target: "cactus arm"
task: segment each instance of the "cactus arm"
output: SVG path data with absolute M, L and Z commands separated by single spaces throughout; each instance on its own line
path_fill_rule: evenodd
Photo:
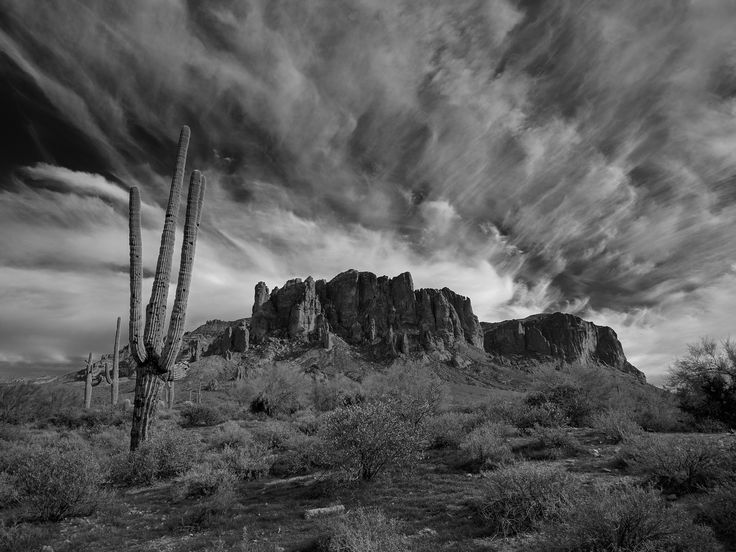
M 151 297 L 146 310 L 146 321 L 144 333 L 144 342 L 149 358 L 156 358 L 160 355 L 163 348 L 163 329 L 166 316 L 166 307 L 175 239 L 175 233 L 187 152 L 190 136 L 190 130 L 188 126 L 183 126 L 180 133 L 175 169 L 173 174 L 159 253 Z
M 197 211 L 196 224 L 198 228 L 201 222 L 202 210 L 206 188 L 206 178 L 204 174 L 201 174 L 200 189 L 197 206 Z
M 191 176 L 188 196 L 186 218 L 181 256 L 181 261 L 174 304 L 172 310 L 166 345 L 160 366 L 163 372 L 169 372 L 173 367 L 181 348 L 189 292 L 198 231 L 197 221 L 200 209 L 199 198 L 201 191 L 201 172 L 194 170 Z
M 130 256 L 130 304 L 129 337 L 130 351 L 136 363 L 141 364 L 148 360 L 141 336 L 142 296 L 142 249 L 140 203 L 140 195 L 137 187 L 131 187 L 129 202 L 129 234 Z
M 99 375 L 100 383 L 103 377 L 105 381 L 108 385 L 112 385 L 112 380 L 110 371 L 110 367 L 109 363 L 105 362 L 103 365 L 103 369 Z
M 119 394 L 119 355 L 120 337 L 121 317 L 117 317 L 113 356 L 112 365 L 111 401 L 112 406 L 118 404 Z

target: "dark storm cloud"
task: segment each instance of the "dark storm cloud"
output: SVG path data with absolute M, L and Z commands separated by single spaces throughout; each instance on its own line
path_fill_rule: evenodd
M 206 171 L 210 185 L 195 283 L 192 320 L 215 316 L 243 316 L 254 281 L 312 275 L 328 277 L 349 266 L 390 273 L 412 269 L 420 285 L 447 285 L 471 296 L 481 317 L 492 318 L 560 308 L 639 328 L 677 308 L 684 313 L 711 296 L 704 290 L 721 289 L 735 267 L 736 243 L 732 239 L 736 214 L 736 43 L 733 36 L 736 8 L 731 1 L 537 1 L 467 0 L 234 1 L 141 0 L 126 2 L 0 1 L 0 103 L 6 120 L 0 164 L 3 213 L 0 230 L 18 237 L 0 256 L 3 266 L 28 271 L 39 266 L 38 275 L 15 288 L 43 287 L 41 274 L 63 274 L 72 296 L 88 287 L 104 295 L 104 273 L 117 310 L 125 310 L 125 263 L 126 187 L 133 184 L 143 188 L 146 266 L 151 270 L 177 128 L 185 122 L 194 130 L 189 165 Z M 31 347 L 14 349 L 3 339 L 9 362 L 32 356 Z M 72 349 L 59 346 L 43 358 L 54 362 Z M 23 305 L 13 300 L 3 313 L 9 322 Z

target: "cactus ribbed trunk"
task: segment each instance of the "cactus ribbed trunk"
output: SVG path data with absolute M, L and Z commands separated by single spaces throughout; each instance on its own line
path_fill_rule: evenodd
M 132 452 L 148 438 L 151 423 L 155 415 L 159 391 L 164 382 L 170 382 L 169 393 L 169 404 L 173 405 L 173 380 L 186 376 L 186 368 L 175 364 L 181 346 L 199 224 L 201 220 L 205 181 L 199 171 L 193 171 L 190 182 L 179 273 L 175 298 L 166 343 L 163 337 L 176 226 L 190 132 L 188 127 L 183 126 L 180 134 L 176 161 L 165 218 L 151 298 L 146 308 L 145 328 L 141 337 L 141 288 L 142 274 L 140 198 L 137 188 L 130 189 L 130 286 L 131 292 L 130 315 L 130 348 L 136 364 L 136 379 L 133 420 L 130 447 Z
M 172 409 L 174 405 L 175 389 L 175 382 L 173 381 L 169 381 L 168 384 L 168 392 L 167 403 L 168 409 Z
M 131 440 L 130 447 L 131 451 L 136 450 L 140 444 L 148 439 L 151 424 L 155 416 L 157 403 L 158 393 L 163 382 L 152 370 L 153 366 L 149 364 L 145 364 L 138 367 L 135 388 L 135 397 L 133 415 L 133 421 L 131 431 Z
M 85 409 L 91 409 L 92 387 L 93 387 L 92 382 L 93 375 L 92 372 L 92 353 L 90 352 L 87 362 L 85 370 L 85 380 L 84 401 L 84 405 Z
M 114 343 L 112 375 L 111 390 L 111 404 L 114 406 L 118 404 L 119 396 L 119 343 L 120 335 L 121 317 L 117 317 L 116 330 Z
M 170 320 L 166 347 L 163 354 L 162 362 L 166 372 L 171 370 L 181 349 L 189 291 L 191 282 L 193 261 L 196 248 L 199 203 L 201 192 L 201 172 L 194 170 L 190 181 L 179 274 L 175 298 Z
M 130 303 L 129 340 L 131 354 L 138 365 L 146 360 L 146 354 L 141 333 L 142 305 L 142 249 L 140 203 L 140 195 L 138 189 L 134 187 L 130 189 L 129 204 L 129 234 L 130 256 Z
M 174 247 L 175 233 L 188 146 L 190 137 L 190 130 L 186 126 L 181 129 L 179 140 L 175 169 L 172 179 L 169 198 L 165 218 L 160 248 L 151 296 L 146 311 L 146 320 L 144 334 L 144 339 L 147 355 L 152 358 L 160 355 L 163 348 L 163 329 L 166 316 L 166 307 Z

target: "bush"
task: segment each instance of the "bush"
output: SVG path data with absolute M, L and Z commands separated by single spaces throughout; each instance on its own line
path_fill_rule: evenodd
M 188 508 L 179 516 L 169 518 L 168 524 L 172 528 L 183 528 L 191 530 L 203 530 L 224 525 L 231 522 L 231 513 L 236 503 L 235 494 L 232 488 L 221 486 L 214 494 Z
M 454 447 L 458 447 L 468 433 L 482 421 L 477 414 L 462 412 L 444 412 L 427 419 L 425 426 L 427 435 L 431 446 L 435 448 Z
M 110 427 L 116 427 L 123 426 L 127 420 L 127 416 L 121 407 L 108 407 L 103 409 L 84 410 L 80 408 L 70 408 L 63 410 L 49 418 L 48 421 L 55 426 L 70 429 L 81 429 L 101 430 Z
M 560 519 L 560 512 L 571 503 L 578 486 L 577 480 L 571 475 L 559 468 L 550 465 L 522 463 L 504 467 L 488 473 L 483 481 L 483 496 L 477 504 L 477 511 L 482 520 L 488 522 L 492 532 L 508 536 L 536 528 L 544 522 Z
M 514 458 L 511 448 L 508 442 L 508 437 L 516 433 L 516 429 L 508 425 L 491 422 L 487 422 L 472 430 L 463 440 L 459 447 L 467 456 L 471 462 L 483 468 L 491 468 L 512 462 Z
M 712 527 L 718 536 L 731 545 L 736 545 L 736 525 L 733 520 L 736 520 L 736 481 L 732 480 L 719 485 L 709 492 L 698 516 L 698 520 L 706 523 Z
M 252 431 L 255 440 L 270 449 L 276 449 L 289 448 L 296 441 L 302 439 L 303 434 L 296 429 L 293 425 L 287 422 L 274 420 L 270 420 L 260 423 Z
M 20 503 L 32 517 L 44 521 L 58 521 L 70 516 L 89 513 L 95 507 L 95 496 L 102 478 L 100 466 L 88 447 L 77 447 L 75 443 L 62 441 L 58 444 L 41 446 L 35 445 L 29 446 L 16 465 L 11 468 L 10 474 L 18 494 Z
M 122 453 L 113 459 L 110 476 L 111 482 L 122 485 L 149 485 L 156 480 L 166 479 L 180 475 L 187 471 L 197 462 L 201 443 L 191 433 L 184 431 L 171 431 L 159 433 L 149 440 L 142 443 L 134 453 Z
M 259 443 L 252 443 L 251 445 L 244 447 L 233 448 L 227 445 L 210 459 L 213 467 L 227 470 L 234 475 L 237 479 L 246 480 L 256 480 L 265 477 L 270 471 L 276 456 L 270 453 L 264 446 Z
M 532 407 L 543 407 L 547 405 L 553 405 L 560 410 L 562 419 L 575 426 L 580 426 L 588 422 L 588 419 L 595 410 L 597 406 L 592 402 L 587 392 L 580 386 L 568 383 L 563 383 L 552 386 L 546 390 L 528 394 L 525 400 L 526 404 Z
M 520 452 L 527 458 L 539 460 L 551 460 L 578 455 L 585 450 L 576 437 L 565 430 L 561 428 L 549 428 L 536 426 L 528 431 L 529 437 L 526 441 L 521 444 L 517 445 L 513 448 L 514 452 Z
M 603 434 L 607 441 L 615 444 L 629 439 L 642 433 L 642 429 L 630 416 L 627 412 L 619 410 L 610 409 L 593 415 L 591 419 L 591 427 Z
M 15 424 L 44 420 L 69 409 L 71 405 L 82 403 L 82 398 L 77 389 L 67 385 L 55 384 L 37 384 L 25 382 L 18 383 L 0 384 L 0 421 Z
M 339 407 L 357 404 L 363 401 L 363 396 L 359 384 L 342 374 L 338 374 L 333 378 L 323 381 L 314 383 L 311 390 L 311 399 L 315 409 L 321 412 L 326 412 L 331 411 Z
M 637 487 L 630 484 L 618 484 L 600 488 L 595 492 L 582 495 L 563 508 L 561 517 L 545 533 L 542 549 L 575 552 L 636 552 L 645 551 L 678 552 L 714 551 L 721 550 L 711 531 L 704 527 L 695 525 L 684 510 L 677 506 L 669 507 L 658 492 Z
M 568 424 L 568 420 L 563 409 L 557 404 L 550 402 L 543 402 L 535 405 L 526 404 L 520 405 L 515 408 L 512 413 L 512 422 L 517 428 L 524 429 L 532 428 L 536 426 L 549 427 L 560 427 Z
M 706 419 L 718 420 L 732 427 L 736 425 L 736 343 L 726 339 L 720 346 L 712 339 L 704 338 L 698 343 L 688 345 L 688 354 L 676 361 L 669 374 L 669 385 L 674 389 L 683 410 L 693 415 L 697 420 Z
M 295 367 L 276 365 L 260 375 L 249 380 L 248 386 L 255 395 L 250 404 L 250 408 L 253 413 L 262 412 L 269 416 L 290 415 L 306 406 L 306 393 L 312 381 Z
M 437 412 L 446 394 L 445 384 L 434 373 L 416 367 L 394 366 L 384 374 L 375 374 L 365 380 L 363 384 L 364 391 L 367 399 L 393 403 L 396 412 L 411 423 L 418 426 L 426 419 Z
M 227 421 L 216 430 L 210 437 L 209 442 L 211 448 L 218 449 L 222 449 L 226 447 L 236 448 L 249 446 L 253 444 L 254 439 L 252 433 L 248 430 L 242 427 L 236 421 Z
M 181 488 L 180 494 L 184 498 L 199 498 L 213 496 L 222 489 L 231 488 L 235 483 L 235 477 L 230 471 L 221 467 L 213 467 L 209 465 L 203 465 L 194 467 L 184 474 L 180 482 Z
M 29 523 L 25 523 L 13 524 L 4 520 L 0 520 L 0 551 L 6 552 L 31 551 L 42 550 L 42 547 L 52 540 L 56 533 L 55 529 L 48 526 Z
M 408 549 L 400 532 L 400 525 L 396 520 L 389 518 L 379 510 L 358 508 L 332 520 L 329 529 L 329 536 L 326 548 L 327 552 L 404 552 Z
M 346 470 L 351 476 L 366 480 L 370 480 L 387 467 L 391 465 L 407 463 L 419 457 L 422 448 L 421 437 L 415 425 L 396 411 L 393 403 L 385 401 L 375 401 L 369 403 L 344 407 L 327 414 L 320 435 L 324 444 L 324 451 L 327 462 Z
M 694 437 L 648 435 L 637 438 L 625 446 L 621 452 L 621 458 L 634 472 L 647 475 L 652 482 L 669 492 L 684 493 L 695 491 L 712 486 L 736 470 L 733 447 L 722 447 L 710 440 Z
M 203 404 L 191 404 L 185 406 L 180 412 L 183 427 L 209 426 L 213 426 L 223 422 L 221 412 L 217 408 Z

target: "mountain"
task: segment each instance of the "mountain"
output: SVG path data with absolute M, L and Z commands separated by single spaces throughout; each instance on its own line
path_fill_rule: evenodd
M 621 344 L 614 330 L 609 327 L 599 326 L 573 315 L 558 312 L 550 314 L 536 314 L 520 320 L 516 319 L 493 323 L 483 323 L 484 335 L 484 349 L 490 353 L 530 360 L 580 362 L 604 365 L 631 375 L 642 383 L 646 382 L 645 375 L 627 361 Z
M 332 332 L 353 345 L 383 346 L 391 353 L 407 353 L 448 348 L 461 341 L 482 349 L 483 341 L 482 330 L 478 319 L 473 313 L 470 299 L 457 294 L 448 288 L 415 290 L 411 274 L 407 272 L 392 278 L 349 269 L 328 281 L 310 278 L 289 280 L 282 288 L 275 288 L 269 293 L 265 283 L 261 282 L 256 286 L 250 337 L 256 345 L 268 336 L 287 337 L 293 339 L 309 339 Z
M 308 365 L 361 366 L 363 370 L 392 359 L 436 366 L 450 379 L 460 376 L 452 371 L 470 370 L 476 379 L 497 378 L 501 372 L 526 371 L 536 366 L 580 363 L 591 366 L 606 367 L 627 375 L 641 383 L 646 383 L 645 375 L 629 363 L 614 331 L 569 314 L 558 313 L 534 315 L 524 319 L 481 323 L 473 312 L 471 300 L 448 289 L 415 289 L 411 274 L 406 272 L 392 278 L 348 269 L 330 280 L 292 279 L 270 291 L 264 282 L 256 284 L 251 317 L 232 321 L 212 320 L 185 334 L 179 360 L 195 362 L 210 358 L 205 364 L 219 366 L 217 356 L 254 366 L 286 358 L 299 359 Z M 133 375 L 127 345 L 121 352 L 121 376 Z

